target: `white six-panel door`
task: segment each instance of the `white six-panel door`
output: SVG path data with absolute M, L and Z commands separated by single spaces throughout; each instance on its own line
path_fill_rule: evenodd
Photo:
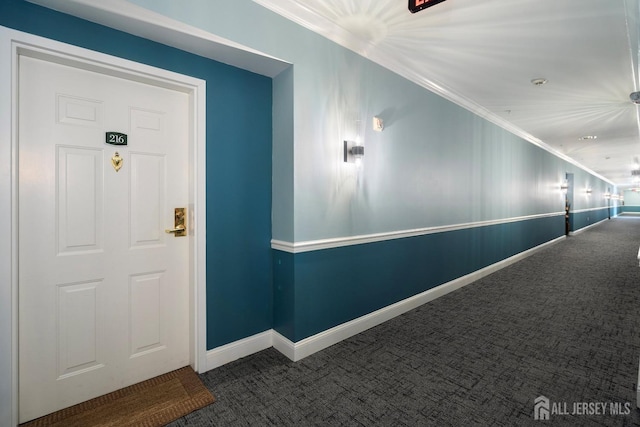
M 164 233 L 165 228 L 173 228 L 174 207 L 188 207 L 189 98 L 188 94 L 29 57 L 20 57 L 19 82 L 18 186 L 19 190 L 19 378 L 20 423 L 161 374 L 189 364 L 189 301 L 188 238 Z M 104 141 L 107 130 L 128 134 L 128 146 L 111 146 Z M 117 151 L 124 162 L 117 173 L 111 161 Z

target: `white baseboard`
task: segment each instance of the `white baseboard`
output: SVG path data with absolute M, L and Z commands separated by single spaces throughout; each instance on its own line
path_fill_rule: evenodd
M 269 330 L 207 351 L 206 360 L 206 370 L 199 372 L 202 373 L 238 359 L 266 349 L 272 347 L 272 330 Z
M 273 339 L 273 347 L 288 358 L 293 361 L 297 361 L 302 358 L 296 358 L 296 343 L 294 343 L 276 331 L 272 329 Z
M 272 346 L 292 361 L 298 361 L 310 355 L 373 327 L 467 285 L 525 258 L 542 249 L 565 239 L 566 236 L 560 237 L 469 274 L 383 308 L 294 343 L 276 331 L 270 330 L 212 350 L 207 352 L 207 369 L 212 369 L 237 359 L 265 349 Z

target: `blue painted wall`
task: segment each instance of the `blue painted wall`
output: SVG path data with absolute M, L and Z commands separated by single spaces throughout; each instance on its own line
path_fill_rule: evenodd
M 19 0 L 1 0 L 0 5 L 0 25 L 203 79 L 207 81 L 207 348 L 213 348 L 270 329 L 272 325 L 272 283 L 270 237 L 271 225 L 272 83 L 271 79 L 85 21 Z

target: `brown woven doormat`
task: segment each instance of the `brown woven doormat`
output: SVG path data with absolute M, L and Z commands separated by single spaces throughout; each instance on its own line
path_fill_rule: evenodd
M 62 426 L 67 427 L 111 426 L 128 426 L 157 427 L 165 425 L 189 413 L 213 403 L 215 399 L 190 367 L 186 367 L 87 401 L 20 425 L 26 427 Z

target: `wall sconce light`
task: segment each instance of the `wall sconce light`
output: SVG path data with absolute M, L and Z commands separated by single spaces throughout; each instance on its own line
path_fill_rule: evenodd
M 607 191 L 606 193 L 605 191 L 604 198 L 608 200 L 612 198 L 611 194 Z
M 349 163 L 354 163 L 359 164 L 364 156 L 364 146 L 357 143 L 358 142 L 352 141 L 344 140 L 343 147 L 343 154 L 344 162 Z
M 561 184 L 560 188 L 563 193 L 566 194 L 568 190 L 568 181 L 565 179 Z
M 591 188 L 587 188 L 586 190 L 586 194 L 589 195 L 591 195 L 592 191 L 592 190 Z

